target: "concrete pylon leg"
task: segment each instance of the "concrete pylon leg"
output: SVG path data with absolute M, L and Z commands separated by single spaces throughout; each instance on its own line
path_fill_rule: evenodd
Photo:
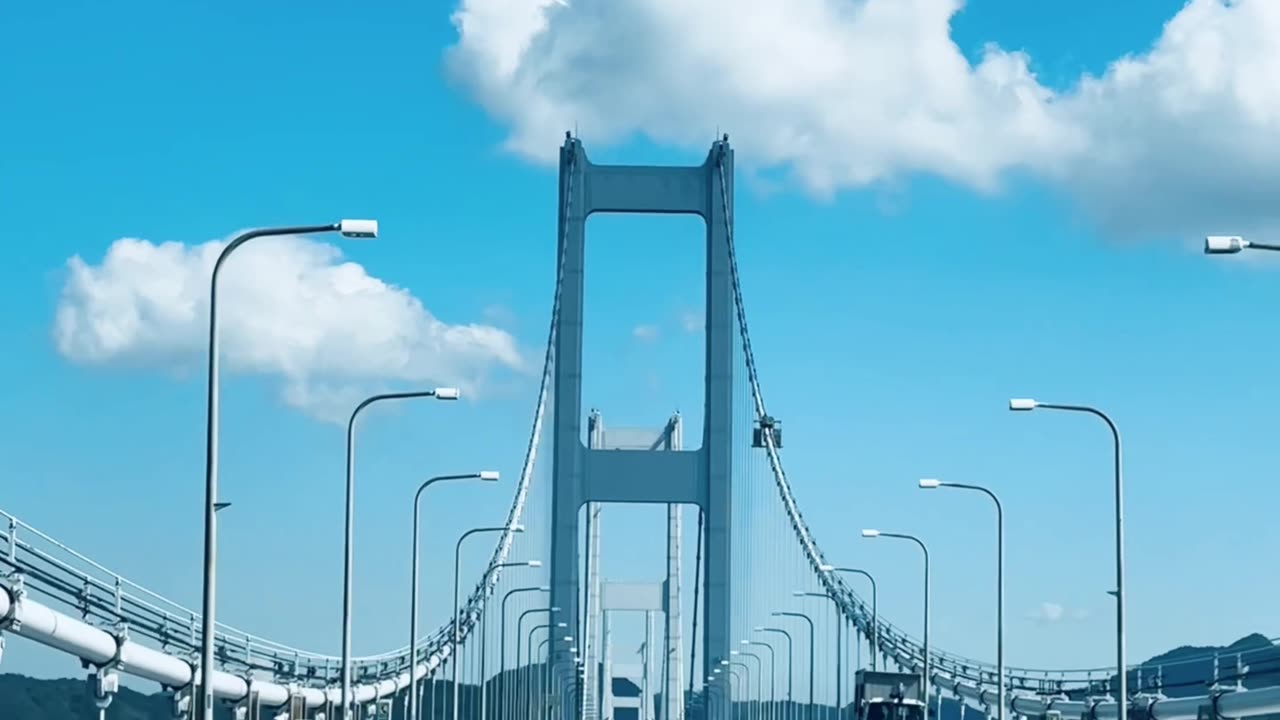
M 642 700 L 642 720 L 655 720 L 653 701 L 653 685 L 652 680 L 654 676 L 655 621 L 654 612 L 648 611 L 646 615 L 646 628 L 644 658 L 644 685 L 643 690 L 644 696 Z
M 668 539 L 667 546 L 667 568 L 665 617 L 666 663 L 667 672 L 664 690 L 665 720 L 684 720 L 684 687 L 682 627 L 682 575 L 681 568 L 682 546 L 682 506 L 668 503 L 667 510 Z M 682 418 L 677 414 L 669 421 L 667 449 L 671 451 L 682 451 Z
M 601 717 L 605 720 L 612 720 L 613 714 L 613 701 L 612 684 L 613 670 L 612 663 L 613 645 L 611 631 L 611 613 L 606 610 L 602 614 L 603 633 L 602 648 L 601 697 L 602 698 Z
M 681 584 L 680 569 L 681 535 L 681 507 L 673 504 L 668 506 L 668 539 L 667 578 L 665 584 L 665 636 L 663 706 L 662 720 L 683 720 L 684 700 L 682 650 Z

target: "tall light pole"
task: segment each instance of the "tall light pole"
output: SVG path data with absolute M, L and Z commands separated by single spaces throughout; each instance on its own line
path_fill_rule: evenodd
M 861 535 L 865 538 L 873 538 L 882 537 L 906 540 L 914 543 L 922 550 L 924 561 L 924 608 L 923 631 L 923 698 L 927 706 L 929 696 L 930 684 L 929 614 L 930 588 L 929 554 L 926 545 L 918 537 L 907 534 L 884 532 L 872 529 L 863 529 Z
M 794 717 L 794 709 L 793 686 L 794 677 L 793 652 L 793 643 L 791 634 L 786 630 L 781 628 L 767 627 L 755 627 L 754 632 L 781 634 L 786 638 L 787 648 L 788 685 L 787 690 L 788 711 L 785 715 L 789 718 Z
M 504 594 L 501 604 L 500 613 L 501 618 L 500 625 L 500 665 L 498 677 L 502 679 L 500 695 L 501 699 L 501 709 L 499 713 L 500 718 L 506 718 L 511 704 L 508 680 L 505 675 L 505 650 L 507 642 L 506 623 L 506 605 L 508 600 L 512 595 L 533 592 L 549 592 L 550 588 L 546 586 L 532 586 L 512 589 Z M 517 633 L 517 666 L 518 662 L 519 637 Z
M 874 577 L 868 572 L 862 569 L 847 567 L 831 567 L 831 572 L 861 575 L 869 580 L 871 588 L 871 603 L 872 607 L 871 620 L 871 633 L 869 638 L 871 645 L 871 668 L 873 672 L 877 669 L 876 650 L 878 635 L 877 585 Z
M 552 683 L 556 679 L 553 674 L 550 659 L 555 655 L 554 643 L 549 633 L 549 637 L 542 642 L 547 645 L 547 651 L 544 677 L 545 681 L 544 685 L 546 698 L 544 698 L 547 709 L 547 717 L 550 718 L 551 705 L 551 701 L 554 696 Z M 562 638 L 562 641 L 571 645 L 574 640 L 573 636 L 567 635 Z M 567 627 L 567 623 L 557 623 L 557 628 L 563 628 Z M 541 654 L 541 645 L 539 649 L 539 654 Z
M 434 398 L 440 400 L 457 400 L 460 392 L 455 388 L 442 388 L 427 390 L 378 394 L 367 398 L 358 404 L 353 411 L 347 424 L 346 447 L 345 529 L 344 538 L 342 656 L 342 684 L 341 701 L 343 718 L 349 718 L 351 711 L 351 632 L 352 624 L 354 477 L 355 424 L 361 411 L 373 404 L 382 401 L 415 398 Z
M 758 712 L 752 712 L 753 708 L 751 699 L 752 695 L 752 684 L 750 680 L 751 672 L 750 666 L 743 662 L 739 661 L 731 661 L 730 665 L 735 668 L 741 668 L 743 671 L 742 677 L 745 678 L 745 682 L 739 681 L 740 695 L 746 703 L 746 714 L 748 718 L 753 718 L 758 717 Z M 731 651 L 731 655 L 736 655 L 739 651 Z
M 549 623 L 536 626 L 529 631 L 527 638 L 527 662 L 530 667 L 530 681 L 529 686 L 530 694 L 529 703 L 532 708 L 535 692 L 541 692 L 541 688 L 543 673 L 536 672 L 532 665 L 535 655 L 541 658 L 543 647 L 549 642 L 553 627 L 561 631 L 569 626 L 566 622 Z M 537 652 L 534 651 L 533 638 L 534 633 L 543 629 L 548 630 L 548 638 L 544 639 L 537 647 Z M 551 613 L 557 612 L 560 608 L 554 608 Z M 541 715 L 541 702 L 538 714 Z
M 802 619 L 808 624 L 809 634 L 808 705 L 806 715 L 807 720 L 814 720 L 814 689 L 815 655 L 814 647 L 815 641 L 815 627 L 813 621 L 807 614 L 798 612 L 774 612 L 770 615 L 777 617 L 789 617 Z
M 479 720 L 487 720 L 488 716 L 487 707 L 488 684 L 486 671 L 487 643 L 487 613 L 482 612 L 480 619 L 481 628 L 480 637 L 480 676 L 479 680 L 480 688 L 480 715 Z M 500 563 L 487 569 L 482 578 L 481 583 L 482 588 L 488 581 L 491 574 L 504 568 L 522 567 L 537 568 L 541 567 L 541 561 L 537 560 Z M 505 634 L 501 639 L 505 643 Z M 505 611 L 503 611 L 504 616 L 502 621 L 505 621 Z M 505 606 L 505 596 L 502 604 Z
M 457 657 L 460 638 L 459 595 L 460 557 L 462 544 L 468 537 L 478 534 L 510 531 L 514 533 L 523 532 L 524 528 L 520 525 L 473 528 L 461 534 L 455 545 L 455 558 L 453 600 L 453 616 L 451 638 L 451 656 Z M 459 663 L 455 662 L 453 666 L 452 680 L 453 684 L 453 701 L 452 716 L 453 720 L 459 720 L 459 700 L 458 667 Z M 485 574 L 486 579 L 492 567 Z
M 515 660 L 519 673 L 511 701 L 513 708 L 509 716 L 514 717 L 514 706 L 521 695 L 528 700 L 527 683 L 530 670 L 527 666 L 521 669 L 521 652 L 523 635 L 523 621 L 526 616 L 535 613 L 547 612 L 550 616 L 560 611 L 558 607 L 529 608 L 518 615 L 516 627 L 516 653 Z M 532 634 L 530 633 L 530 643 Z
M 216 582 L 217 536 L 216 512 L 226 505 L 218 501 L 219 343 L 217 316 L 217 296 L 219 272 L 227 258 L 246 242 L 260 237 L 337 232 L 347 238 L 374 238 L 377 234 L 377 222 L 373 220 L 343 220 L 332 224 L 254 229 L 239 234 L 224 247 L 215 261 L 210 280 L 209 309 L 205 493 L 203 510 L 204 522 L 202 626 L 198 716 L 202 720 L 213 720 L 213 661 L 216 624 Z
M 953 488 L 978 492 L 986 495 L 994 504 L 996 510 L 997 530 L 997 659 L 999 714 L 996 720 L 1004 720 L 1006 713 L 1006 684 L 1004 658 L 1004 530 L 1002 505 L 996 494 L 988 488 L 970 484 L 947 482 L 936 479 L 919 479 L 919 487 L 924 489 L 943 488 Z
M 771 718 L 776 718 L 777 711 L 776 704 L 776 655 L 774 649 L 771 644 L 762 641 L 742 640 L 741 643 L 744 646 L 751 646 L 762 647 L 768 650 L 770 663 L 770 705 L 767 715 Z
M 413 514 L 413 523 L 411 541 L 411 581 L 410 604 L 411 609 L 409 654 L 410 660 L 410 683 L 407 713 L 408 720 L 418 720 L 417 688 L 416 669 L 419 604 L 418 599 L 419 573 L 419 554 L 420 506 L 421 497 L 428 487 L 441 481 L 477 479 L 490 482 L 497 481 L 500 477 L 498 471 L 482 471 L 477 473 L 435 476 L 421 483 L 414 495 Z
M 836 664 L 835 668 L 836 684 L 836 716 L 839 717 L 842 704 L 842 664 L 841 657 L 843 653 L 842 642 L 842 629 L 843 623 L 839 615 L 839 601 L 833 596 L 826 593 L 794 591 L 793 595 L 797 597 L 811 597 L 824 598 L 830 600 L 837 612 L 836 633 Z M 820 569 L 828 572 L 833 568 L 825 564 Z
M 1009 400 L 1009 410 L 1014 411 L 1030 411 L 1038 408 L 1090 414 L 1102 420 L 1107 426 L 1112 434 L 1114 449 L 1114 486 L 1115 572 L 1116 588 L 1113 593 L 1116 599 L 1116 648 L 1118 683 L 1117 701 L 1118 720 L 1127 720 L 1128 708 L 1125 626 L 1123 500 L 1122 447 L 1120 434 L 1113 420 L 1103 412 L 1090 406 L 1046 403 L 1027 398 Z M 1268 249 L 1280 249 L 1280 247 L 1246 244 L 1244 245 Z M 1209 252 L 1210 244 L 1207 240 L 1205 252 Z

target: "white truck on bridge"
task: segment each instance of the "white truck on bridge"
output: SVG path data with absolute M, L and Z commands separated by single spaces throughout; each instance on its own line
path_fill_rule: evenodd
M 918 674 L 865 670 L 856 672 L 854 705 L 857 720 L 925 720 L 926 708 L 921 693 L 921 679 Z

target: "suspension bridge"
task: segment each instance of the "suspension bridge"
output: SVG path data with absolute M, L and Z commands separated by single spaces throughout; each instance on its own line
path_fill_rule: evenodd
M 681 168 L 592 164 L 579 140 L 567 135 L 560 156 L 556 276 L 540 386 L 534 403 L 526 453 L 504 524 L 486 529 L 498 537 L 485 570 L 444 623 L 381 655 L 343 658 L 292 647 L 218 622 L 207 683 L 203 672 L 201 615 L 123 577 L 15 517 L 0 511 L 0 636 L 17 635 L 81 659 L 99 708 L 108 709 L 122 673 L 157 684 L 172 697 L 174 717 L 204 717 L 203 691 L 238 718 L 466 718 L 470 720 L 769 720 L 864 719 L 854 694 L 855 671 L 865 666 L 919 675 L 930 714 L 941 719 L 944 700 L 959 711 L 992 717 L 1185 720 L 1256 717 L 1280 712 L 1280 673 L 1247 650 L 1170 663 L 1080 670 L 1006 667 L 929 647 L 927 636 L 913 637 L 878 614 L 874 598 L 847 581 L 865 572 L 832 566 L 807 525 L 784 468 L 781 424 L 768 411 L 755 358 L 734 241 L 733 151 L 726 136 L 713 144 L 703 164 Z M 678 414 L 641 428 L 611 427 L 607 410 L 584 409 L 581 394 L 586 220 L 593 213 L 674 213 L 700 216 L 706 224 L 705 394 L 696 450 L 685 447 L 686 421 Z M 609 582 L 603 575 L 599 546 L 611 503 L 666 505 L 666 573 L 650 582 Z M 626 613 L 644 618 L 641 652 L 619 651 L 611 626 Z M 546 557 L 549 583 L 521 586 L 511 568 L 532 563 Z M 1190 678 L 1178 666 L 1209 668 Z M 639 692 L 618 692 L 630 682 Z

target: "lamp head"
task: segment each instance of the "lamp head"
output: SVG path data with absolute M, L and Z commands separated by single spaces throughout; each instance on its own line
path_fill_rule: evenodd
M 1009 410 L 1014 411 L 1029 411 L 1035 409 L 1039 404 L 1036 400 L 1028 398 L 1014 398 L 1009 400 Z
M 731 664 L 729 660 L 721 660 L 720 663 L 721 666 L 728 666 Z M 716 671 L 719 672 L 718 668 Z
M 526 566 L 532 568 L 540 568 L 542 565 L 542 561 L 534 559 L 536 560 L 530 560 L 525 563 Z
M 791 594 L 795 597 L 801 597 L 805 596 L 806 593 L 803 591 L 796 590 Z
M 555 626 L 559 628 L 563 628 L 567 627 L 567 623 L 563 622 L 559 622 L 559 623 Z
M 554 613 L 560 612 L 561 608 L 557 606 L 553 606 L 548 608 L 549 612 Z M 545 588 L 545 589 L 549 591 L 549 588 Z
M 525 527 L 521 524 L 515 524 L 510 527 L 510 531 L 516 533 L 522 533 L 525 531 Z
M 754 633 L 755 632 L 762 632 L 766 629 L 762 626 L 758 626 L 753 628 Z
M 941 481 L 937 479 L 920 479 L 918 482 L 920 488 L 929 489 L 937 488 L 941 486 Z
M 1204 251 L 1205 254 L 1234 254 L 1249 246 L 1249 242 L 1238 236 L 1206 236 L 1205 240 Z
M 874 538 L 880 536 L 880 531 L 875 529 L 863 529 L 861 532 L 861 536 L 865 538 Z
M 823 564 L 818 566 L 818 572 L 829 573 L 835 570 L 834 566 L 829 564 Z
M 500 479 L 500 475 L 499 471 L 487 470 L 486 471 L 482 471 L 477 474 L 478 479 L 485 481 L 497 481 Z
M 740 641 L 740 644 L 745 646 L 746 645 L 751 645 L 750 641 L 744 639 Z
M 458 388 L 446 387 L 435 388 L 433 392 L 434 397 L 439 400 L 458 400 L 460 396 L 460 391 Z
M 378 229 L 378 224 L 376 220 L 360 219 L 344 219 L 339 221 L 338 226 L 338 230 L 342 236 L 355 239 L 371 239 L 377 237 Z

